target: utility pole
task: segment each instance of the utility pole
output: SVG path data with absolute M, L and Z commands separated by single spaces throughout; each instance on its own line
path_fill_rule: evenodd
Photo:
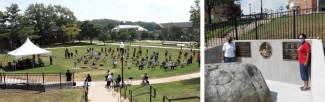
M 251 16 L 251 5 L 253 4 L 249 3 L 249 12 Z

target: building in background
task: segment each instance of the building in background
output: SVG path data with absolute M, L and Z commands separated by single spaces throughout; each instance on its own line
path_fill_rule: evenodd
M 325 0 L 289 0 L 289 9 L 290 11 L 294 9 L 313 9 L 311 10 L 312 12 L 316 12 L 321 11 L 319 12 L 325 11 Z M 311 12 L 307 10 L 304 11 L 306 12 L 300 12 L 302 13 L 306 13 Z
M 139 32 L 148 31 L 148 30 L 138 25 L 119 25 L 115 27 L 111 30 L 115 32 L 126 31 L 135 31 Z

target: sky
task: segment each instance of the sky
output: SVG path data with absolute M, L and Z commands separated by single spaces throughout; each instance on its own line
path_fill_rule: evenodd
M 66 7 L 70 9 L 78 19 L 82 21 L 87 20 L 107 18 L 108 19 L 113 19 L 123 21 L 136 21 L 155 22 L 159 23 L 180 22 L 185 22 L 189 21 L 190 17 L 190 7 L 194 4 L 194 0 L 0 0 L 0 11 L 4 11 L 6 7 L 10 6 L 13 2 L 14 3 L 18 4 L 19 8 L 23 11 L 27 8 L 29 4 L 37 3 L 52 4 L 61 5 Z
M 249 10 L 249 3 L 251 3 L 251 7 L 252 11 L 250 12 L 254 13 L 252 12 L 260 13 L 261 9 L 261 0 L 240 0 L 241 2 L 241 7 L 243 11 L 244 14 L 246 15 L 250 13 Z M 288 0 L 263 0 L 263 8 L 265 8 L 270 9 L 275 11 L 279 9 L 280 6 L 284 6 L 283 7 L 286 11 L 286 7 L 288 4 Z

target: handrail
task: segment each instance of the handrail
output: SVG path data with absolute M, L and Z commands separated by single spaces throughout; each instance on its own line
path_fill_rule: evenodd
M 166 99 L 167 101 L 168 102 L 176 101 L 185 100 L 196 99 L 200 99 L 200 97 L 198 96 L 194 96 L 184 97 L 174 98 L 170 98 L 166 96 L 163 96 L 163 102 L 167 102 L 165 101 Z

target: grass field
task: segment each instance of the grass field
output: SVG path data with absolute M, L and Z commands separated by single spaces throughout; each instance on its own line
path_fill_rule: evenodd
M 77 88 L 75 89 L 68 89 L 52 90 L 48 90 L 45 92 L 32 91 L 14 90 L 0 90 L 1 95 L 0 96 L 0 102 L 80 102 L 82 97 L 83 93 L 82 89 Z
M 298 34 L 304 33 L 305 35 L 306 33 L 309 38 L 315 38 L 319 37 L 320 38 L 325 39 L 325 13 L 313 13 L 311 14 L 303 14 L 295 16 L 290 15 L 290 16 L 287 15 L 279 16 L 275 14 L 273 15 L 269 15 L 268 14 L 269 18 L 261 20 L 258 20 L 260 23 L 263 22 L 266 24 L 261 24 L 256 27 L 258 28 L 255 28 L 255 24 L 249 25 L 254 28 L 252 29 L 246 30 L 239 32 L 238 31 L 239 40 L 242 40 L 255 39 L 256 35 L 256 30 L 257 30 L 257 38 L 260 39 L 289 39 L 296 38 Z M 213 30 L 209 31 L 209 29 L 206 34 L 207 39 L 213 38 L 216 37 L 223 37 L 223 33 L 225 34 L 233 32 L 235 28 L 231 21 L 229 21 L 228 25 L 224 26 L 223 29 L 220 28 L 218 29 Z M 295 24 L 296 32 L 296 34 L 294 34 L 294 22 Z M 240 26 L 242 21 L 237 21 L 239 22 L 238 26 Z M 294 21 L 294 16 L 295 18 L 295 22 Z M 247 23 L 243 23 L 241 24 L 245 24 Z
M 257 27 L 258 31 L 258 38 L 263 39 L 268 39 L 266 38 L 272 39 L 289 38 L 293 38 L 293 17 L 291 16 L 284 16 L 282 17 L 274 18 L 268 23 Z M 315 13 L 313 14 L 296 16 L 296 34 L 304 33 L 308 35 L 311 38 L 315 38 L 319 36 L 321 39 L 325 34 L 325 29 L 324 31 L 325 25 L 325 13 Z M 255 30 L 252 30 L 251 32 L 245 35 L 242 35 L 242 37 L 246 37 L 253 36 L 255 37 Z
M 65 48 L 57 48 L 53 49 L 49 49 L 53 54 L 53 65 L 49 65 L 48 57 L 45 56 L 42 58 L 45 63 L 45 67 L 25 69 L 24 70 L 14 71 L 17 72 L 41 73 L 58 73 L 60 72 L 65 73 L 67 69 L 72 69 L 74 60 L 72 59 L 65 59 L 64 56 L 64 52 Z M 124 76 L 125 78 L 132 77 L 135 79 L 140 79 L 143 74 L 143 73 L 147 73 L 151 77 L 149 78 L 154 78 L 172 76 L 188 73 L 200 72 L 199 71 L 199 65 L 196 61 L 196 56 L 194 56 L 194 63 L 190 65 L 183 68 L 178 68 L 175 70 L 169 71 L 165 71 L 157 66 L 154 70 L 150 70 L 146 68 L 144 69 L 146 70 L 136 70 L 139 69 L 135 66 L 134 66 L 130 69 L 125 68 L 128 66 L 124 66 Z M 84 80 L 85 76 L 89 73 L 93 78 L 95 80 L 104 80 L 104 76 L 108 69 L 116 75 L 121 73 L 121 64 L 119 60 L 118 59 L 118 64 L 116 68 L 114 70 L 112 67 L 112 62 L 110 55 L 109 56 L 108 62 L 100 61 L 99 60 L 98 64 L 102 64 L 105 66 L 97 66 L 96 68 L 92 68 L 90 64 L 90 63 L 85 65 L 82 62 L 77 65 L 79 67 L 83 67 L 76 70 L 76 80 Z M 117 46 L 108 45 L 110 46 L 107 46 L 85 45 L 86 46 L 76 47 L 70 47 L 68 51 L 73 52 L 78 49 L 78 54 L 81 55 L 85 55 L 86 53 L 86 49 L 90 47 L 93 47 L 95 51 L 99 51 L 100 53 L 100 48 L 105 47 L 111 47 L 115 49 L 115 51 Z M 160 64 L 164 57 L 164 53 L 165 49 L 161 48 L 147 48 L 143 47 L 143 55 L 145 55 L 146 51 L 146 49 L 149 49 L 149 54 L 147 55 L 150 55 L 154 49 L 160 54 L 159 58 Z M 0 54 L 0 61 L 6 63 L 7 61 L 11 61 L 13 58 L 7 55 L 7 59 L 5 54 Z M 172 55 L 172 59 L 175 61 L 178 54 L 180 50 L 174 49 L 169 49 L 169 51 Z M 191 52 L 188 50 L 183 50 L 183 52 L 188 51 L 186 52 Z M 131 52 L 133 52 L 133 47 L 131 47 Z M 132 53 L 130 53 L 131 57 Z
M 173 98 L 177 98 L 193 96 L 200 96 L 200 80 L 199 78 L 195 78 L 195 79 L 186 80 L 175 82 L 166 83 L 160 84 L 155 84 L 151 85 L 156 89 L 156 98 L 153 98 L 153 102 L 162 102 L 163 95 L 164 96 L 165 96 Z M 128 88 L 132 90 L 133 90 L 133 95 L 134 95 L 133 99 L 134 99 L 138 102 L 149 102 L 149 95 L 148 97 L 149 87 L 147 86 L 142 87 L 140 86 L 132 86 Z M 179 102 L 198 102 L 201 100 L 197 99 L 190 99 L 192 100 L 188 100 L 176 101 Z M 128 99 L 130 97 L 128 93 L 127 95 Z M 143 93 L 147 93 L 148 94 L 143 94 Z

